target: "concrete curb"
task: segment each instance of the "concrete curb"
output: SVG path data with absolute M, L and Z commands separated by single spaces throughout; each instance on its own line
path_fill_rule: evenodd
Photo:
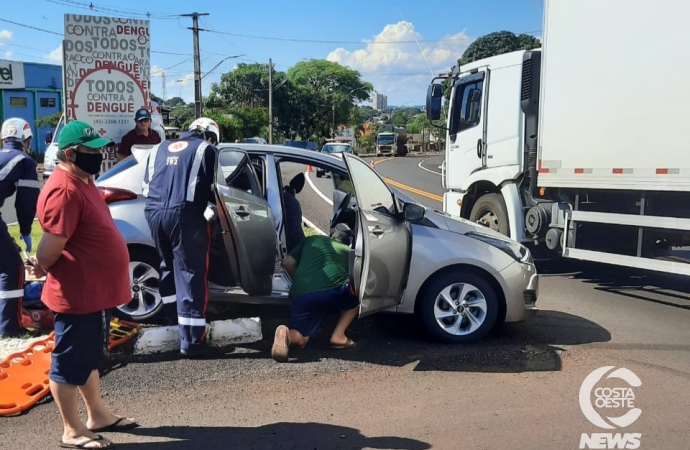
M 260 318 L 241 318 L 237 319 L 214 321 L 207 324 L 207 342 L 210 347 L 220 348 L 232 345 L 256 342 L 262 339 L 261 323 Z M 178 326 L 142 328 L 136 338 L 132 355 L 148 355 L 175 352 L 179 351 L 180 342 Z

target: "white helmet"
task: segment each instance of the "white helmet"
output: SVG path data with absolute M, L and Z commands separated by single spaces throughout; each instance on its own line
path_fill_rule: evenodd
M 209 118 L 202 117 L 193 121 L 189 126 L 188 130 L 194 132 L 209 132 L 214 134 L 216 138 L 216 142 L 220 142 L 220 132 L 219 127 L 215 121 Z
M 33 136 L 31 127 L 28 122 L 20 118 L 8 118 L 2 125 L 2 129 L 0 135 L 0 139 L 4 140 L 13 138 L 18 140 L 23 141 Z

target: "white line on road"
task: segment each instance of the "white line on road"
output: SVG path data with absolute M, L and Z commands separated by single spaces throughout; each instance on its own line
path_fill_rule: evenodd
M 429 160 L 434 159 L 432 158 L 428 158 L 419 162 L 418 167 L 421 169 L 434 174 L 441 176 L 442 174 L 442 173 L 431 170 L 425 167 L 423 167 L 423 163 Z
M 324 231 L 317 227 L 313 222 L 309 221 L 306 217 L 302 216 L 302 219 L 305 224 L 309 227 L 313 229 L 323 235 L 328 235 Z
M 309 175 L 309 172 L 305 172 L 305 176 L 308 183 L 314 192 L 318 195 L 326 202 L 330 205 L 333 206 L 333 201 L 330 199 L 317 188 L 311 179 Z

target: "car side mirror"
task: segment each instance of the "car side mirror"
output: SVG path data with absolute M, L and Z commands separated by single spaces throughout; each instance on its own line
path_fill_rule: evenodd
M 413 222 L 417 222 L 421 220 L 425 217 L 425 209 L 423 206 L 413 203 L 405 203 L 403 210 L 403 216 L 406 221 Z
M 52 143 L 53 137 L 53 133 L 51 132 L 47 132 L 45 136 L 45 142 L 48 146 L 49 145 Z

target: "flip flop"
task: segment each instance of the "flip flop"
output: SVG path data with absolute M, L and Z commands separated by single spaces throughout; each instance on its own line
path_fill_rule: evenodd
M 349 338 L 348 338 L 345 344 L 331 344 L 331 348 L 334 349 L 341 350 L 339 349 L 344 349 L 353 348 L 357 346 L 356 342 Z
M 70 444 L 60 441 L 58 445 L 63 448 L 78 449 L 98 449 L 100 450 L 113 448 L 114 445 L 111 441 L 108 445 L 101 447 L 88 447 L 87 445 L 93 442 L 100 441 L 104 439 L 100 434 L 98 437 L 93 439 L 88 439 L 78 444 Z
M 137 427 L 140 425 L 136 422 L 128 423 L 129 424 L 118 425 L 124 420 L 128 420 L 127 418 L 121 417 L 111 424 L 110 425 L 98 428 L 90 429 L 89 430 L 96 433 L 103 432 L 114 432 L 122 430 L 132 429 Z

